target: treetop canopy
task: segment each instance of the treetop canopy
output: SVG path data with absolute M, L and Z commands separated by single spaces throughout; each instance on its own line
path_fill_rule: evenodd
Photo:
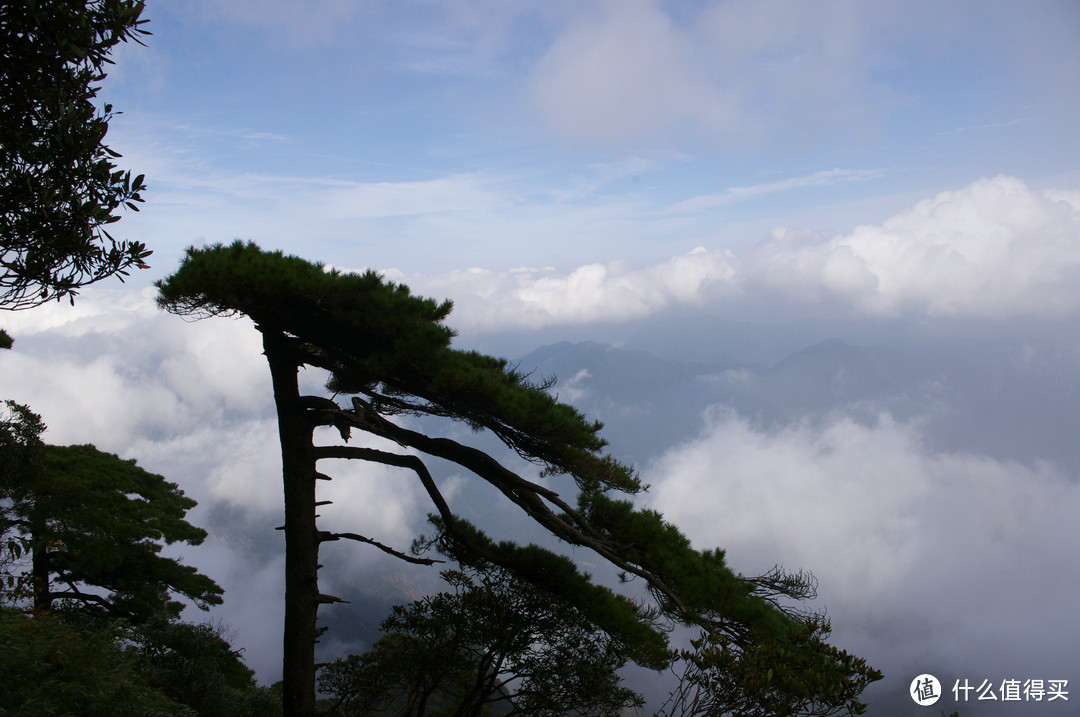
M 248 316 L 262 332 L 278 331 L 292 339 L 297 363 L 318 366 L 332 373 L 327 387 L 336 392 L 366 395 L 376 410 L 444 416 L 492 431 L 522 456 L 547 466 L 552 472 L 573 474 L 583 488 L 611 487 L 637 493 L 642 487 L 628 467 L 598 453 L 607 444 L 599 435 L 600 423 L 587 421 L 575 408 L 559 402 L 502 359 L 449 347 L 454 332 L 443 323 L 453 304 L 414 296 L 406 286 L 383 281 L 376 272 L 343 273 L 279 251 L 265 252 L 253 243 L 237 243 L 188 249 L 178 272 L 159 282 L 159 306 L 172 313 L 200 317 L 241 314 Z

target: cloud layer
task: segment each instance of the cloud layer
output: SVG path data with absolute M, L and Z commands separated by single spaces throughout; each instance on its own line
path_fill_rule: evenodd
M 688 136 L 721 146 L 745 149 L 767 140 L 800 143 L 820 133 L 870 134 L 880 119 L 909 101 L 904 92 L 879 79 L 879 65 L 895 62 L 894 47 L 923 45 L 929 36 L 942 35 L 943 15 L 936 13 L 937 27 L 916 27 L 917 9 L 906 13 L 888 3 L 866 6 L 843 3 L 756 2 L 741 0 L 677 7 L 653 0 L 609 1 L 599 2 L 565 27 L 532 72 L 533 99 L 548 124 L 562 136 L 603 144 L 657 142 L 681 145 Z
M 1055 679 L 1073 649 L 1069 623 L 1079 582 L 1067 569 L 1080 536 L 1074 524 L 1080 500 L 1076 479 L 1049 462 L 1019 463 L 926 448 L 918 421 L 903 423 L 882 412 L 870 423 L 839 414 L 820 423 L 799 423 L 766 433 L 738 415 L 715 410 L 700 433 L 645 466 L 642 477 L 654 487 L 647 498 L 702 545 L 726 547 L 737 569 L 757 573 L 778 562 L 815 571 L 841 643 L 894 673 L 940 665 L 978 677 L 981 670 Z M 194 520 L 213 529 L 207 545 L 184 556 L 224 585 L 232 596 L 217 616 L 235 626 L 253 664 L 270 678 L 276 670 L 278 609 L 280 602 L 280 535 L 272 530 L 280 511 L 279 460 L 267 372 L 257 334 L 246 320 L 187 323 L 156 311 L 152 292 L 89 290 L 75 308 L 55 304 L 3 318 L 17 345 L 1 357 L 0 394 L 31 405 L 51 427 L 46 439 L 56 443 L 92 442 L 179 482 L 200 504 Z M 488 289 L 489 326 L 529 327 L 531 322 L 617 320 L 696 302 L 734 301 L 751 291 L 751 269 L 724 252 L 697 251 L 640 271 L 616 264 L 598 265 L 561 277 L 530 268 L 495 278 L 483 272 L 444 275 L 446 285 Z M 381 540 L 403 548 L 429 508 L 414 482 L 385 469 L 352 465 L 331 470 L 339 476 L 319 494 L 335 502 L 324 510 L 328 527 L 369 530 Z M 1073 221 L 1075 200 L 1060 192 L 1034 192 L 1013 182 L 989 180 L 916 206 L 896 226 L 937 223 L 973 204 L 999 202 L 1010 186 L 1021 200 L 1018 211 L 994 215 L 995 226 L 1044 225 Z M 564 398 L 580 398 L 590 373 L 568 374 Z M 372 552 L 341 547 L 344 562 L 366 566 Z M 1035 243 L 1047 255 L 1071 244 Z M 817 241 L 818 252 L 831 251 L 832 243 Z
M 1080 307 L 1080 192 L 1073 190 L 1033 190 L 1014 177 L 1000 176 L 979 180 L 961 189 L 941 193 L 877 224 L 858 226 L 849 234 L 826 239 L 811 231 L 779 228 L 743 258 L 723 248 L 696 250 L 648 267 L 633 267 L 625 263 L 587 264 L 562 275 L 553 269 L 523 268 L 502 272 L 479 268 L 431 276 L 389 274 L 428 295 L 454 298 L 457 308 L 451 322 L 470 332 L 627 320 L 682 307 L 732 308 L 742 301 L 829 307 L 847 316 L 1001 318 L 1024 316 L 1054 318 L 1075 317 Z
M 942 682 L 966 676 L 999 680 L 1014 676 L 1070 678 L 1075 667 L 1073 637 L 1060 629 L 1075 619 L 1070 595 L 1080 588 L 1080 577 L 1058 567 L 1071 564 L 1080 536 L 1074 517 L 1080 508 L 1080 485 L 1049 464 L 1020 465 L 973 455 L 928 451 L 922 444 L 918 424 L 902 424 L 883 413 L 870 425 L 840 415 L 822 425 L 797 424 L 776 432 L 759 432 L 737 415 L 716 410 L 698 437 L 668 452 L 643 473 L 652 486 L 648 500 L 702 547 L 722 545 L 736 568 L 750 574 L 762 573 L 775 563 L 811 570 L 821 582 L 821 600 L 836 624 L 838 640 L 887 672 L 889 691 L 921 671 L 947 670 Z
M 1031 190 L 1017 178 L 1001 176 L 979 180 L 960 191 L 943 192 L 875 226 L 859 226 L 850 234 L 823 242 L 791 237 L 787 231 L 778 231 L 756 256 L 753 270 L 758 281 L 785 290 L 819 297 L 824 291 L 846 299 L 858 312 L 871 315 L 959 316 L 994 317 L 1023 315 L 1054 316 L 1074 314 L 1080 306 L 1080 192 Z
M 647 316 L 672 306 L 698 305 L 723 294 L 737 273 L 737 264 L 730 252 L 699 249 L 654 266 L 636 269 L 623 262 L 598 263 L 581 266 L 562 276 L 553 269 L 524 267 L 502 272 L 476 268 L 434 276 L 410 276 L 397 272 L 388 272 L 388 278 L 406 283 L 427 295 L 453 297 L 456 307 L 451 323 L 470 330 L 488 330 L 506 328 L 538 328 L 554 324 L 575 324 L 602 321 L 622 321 Z

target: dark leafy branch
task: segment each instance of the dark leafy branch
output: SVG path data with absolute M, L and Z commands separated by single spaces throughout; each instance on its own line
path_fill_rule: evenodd
M 23 309 L 64 297 L 73 298 L 81 287 L 112 276 L 123 278 L 132 267 L 145 268 L 150 251 L 141 242 L 116 240 L 107 228 L 119 220 L 122 208 L 137 211 L 145 187 L 144 176 L 117 169 L 113 160 L 121 156 L 103 142 L 115 113 L 108 103 L 99 110 L 95 103 L 112 49 L 119 43 L 144 37 L 143 3 L 130 0 L 87 0 L 83 2 L 36 1 L 0 3 L 0 226 L 0 308 Z

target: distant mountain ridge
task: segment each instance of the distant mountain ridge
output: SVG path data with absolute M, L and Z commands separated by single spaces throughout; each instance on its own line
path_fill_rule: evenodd
M 595 342 L 561 343 L 544 346 L 519 359 L 520 369 L 558 380 L 552 391 L 590 415 L 608 423 L 604 432 L 618 456 L 642 462 L 700 433 L 704 411 L 711 406 L 728 407 L 760 428 L 778 428 L 799 420 L 823 418 L 842 412 L 869 419 L 885 411 L 900 421 L 919 419 L 929 447 L 942 451 L 978 453 L 1025 463 L 1047 459 L 1080 473 L 1080 445 L 1069 427 L 1080 423 L 1080 361 L 1068 352 L 1030 342 L 970 340 L 911 343 L 910 349 L 852 344 L 835 336 L 806 345 L 763 366 L 737 362 L 722 351 L 714 361 L 672 359 L 672 346 L 658 342 L 657 353 L 644 350 L 639 336 L 630 349 Z M 777 346 L 783 341 L 761 333 L 762 345 Z

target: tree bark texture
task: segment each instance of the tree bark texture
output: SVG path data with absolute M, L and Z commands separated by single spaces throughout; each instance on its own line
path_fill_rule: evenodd
M 298 382 L 298 367 L 288 340 L 282 333 L 263 328 L 265 354 L 270 367 L 277 413 L 282 456 L 285 517 L 284 531 L 286 544 L 285 567 L 285 607 L 283 645 L 283 713 L 292 717 L 313 717 L 315 713 L 315 650 L 319 593 L 317 576 L 319 538 L 316 523 L 315 487 L 316 469 L 313 447 L 313 427 L 300 400 Z
M 31 579 L 34 609 L 35 614 L 42 614 L 52 611 L 52 598 L 50 582 L 50 566 L 49 546 L 46 537 L 46 523 L 39 510 L 35 508 L 31 520 L 32 552 L 32 575 Z

